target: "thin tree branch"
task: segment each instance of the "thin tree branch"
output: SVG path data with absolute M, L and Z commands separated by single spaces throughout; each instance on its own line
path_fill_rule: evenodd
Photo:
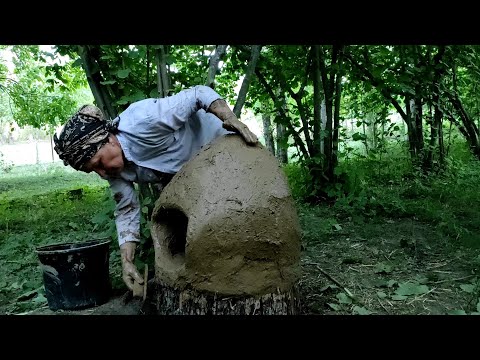
M 251 50 L 251 54 L 246 71 L 237 100 L 234 107 L 233 112 L 239 119 L 241 111 L 246 99 L 246 95 L 251 82 L 252 76 L 254 73 L 258 59 L 260 55 L 262 45 L 253 45 Z
M 400 115 L 401 115 L 405 122 L 407 122 L 408 117 L 397 101 L 397 100 L 392 97 L 393 92 L 391 89 L 387 89 L 384 83 L 380 80 L 374 77 L 372 73 L 364 66 L 360 65 L 350 54 L 343 55 L 349 60 L 351 64 L 357 68 L 363 74 L 365 79 L 370 81 L 371 85 L 379 89 L 383 96 L 389 101 L 390 101 Z M 408 96 L 408 93 L 401 93 L 398 95 Z
M 360 301 L 342 284 L 332 276 L 322 269 L 318 263 L 312 263 L 308 262 L 307 265 L 314 265 L 321 273 L 338 286 L 344 290 L 351 299 L 358 303 L 362 305 L 365 305 Z
M 302 140 L 297 132 L 293 127 L 290 121 L 287 121 L 286 124 L 293 136 L 296 144 L 300 147 L 303 156 L 306 160 L 309 154 Z M 273 91 L 263 75 L 257 67 L 255 72 L 261 84 L 262 84 L 274 103 L 276 105 L 276 97 Z M 281 107 L 277 107 L 277 111 L 279 111 L 285 119 L 289 119 L 288 118 L 284 111 Z
M 209 63 L 209 69 L 206 82 L 205 81 L 205 85 L 211 87 L 212 89 L 216 86 L 214 86 L 214 81 L 217 69 L 218 69 L 218 65 L 222 57 L 225 53 L 228 46 L 229 45 L 218 45 L 215 50 L 215 51 L 214 55 L 210 58 Z

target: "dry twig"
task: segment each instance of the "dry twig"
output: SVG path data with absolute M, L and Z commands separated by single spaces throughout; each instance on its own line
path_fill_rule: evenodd
M 469 275 L 464 277 L 453 279 L 449 279 L 441 280 L 433 282 L 435 284 L 443 283 L 446 282 L 450 282 L 451 280 L 451 282 L 463 280 L 476 276 L 474 275 Z
M 377 299 L 381 306 L 385 311 L 387 314 L 390 314 L 386 307 L 384 306 L 380 300 L 380 299 L 377 298 Z
M 308 265 L 313 265 L 325 276 L 346 292 L 347 295 L 353 300 L 358 303 L 362 305 L 364 305 L 361 301 L 356 298 L 347 288 L 332 276 L 325 271 L 316 263 L 305 263 Z

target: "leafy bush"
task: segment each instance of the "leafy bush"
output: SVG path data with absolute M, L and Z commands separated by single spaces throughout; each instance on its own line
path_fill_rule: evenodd
M 303 200 L 309 195 L 308 190 L 311 177 L 307 169 L 303 167 L 298 163 L 290 163 L 283 166 L 292 195 L 295 200 Z

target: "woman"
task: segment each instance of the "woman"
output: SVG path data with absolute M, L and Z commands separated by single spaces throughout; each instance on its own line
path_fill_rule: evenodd
M 143 280 L 133 262 L 137 243 L 140 241 L 140 206 L 134 183 L 147 183 L 154 184 L 159 192 L 191 157 L 197 153 L 203 146 L 220 136 L 232 132 L 240 134 L 248 144 L 253 145 L 258 142 L 257 137 L 235 116 L 221 96 L 209 87 L 199 85 L 166 98 L 152 98 L 135 102 L 111 122 L 107 122 L 99 109 L 91 105 L 82 106 L 67 122 L 58 136 L 54 137 L 56 152 L 63 161 L 77 170 L 89 173 L 93 171 L 109 182 L 116 204 L 114 212 L 122 263 L 122 278 L 129 289 L 133 290 L 134 280 L 142 285 Z

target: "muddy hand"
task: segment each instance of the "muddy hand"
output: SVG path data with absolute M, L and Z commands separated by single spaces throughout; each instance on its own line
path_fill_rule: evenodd
M 236 132 L 242 136 L 247 143 L 247 144 L 251 145 L 255 145 L 258 141 L 258 139 L 256 135 L 250 131 L 250 130 L 245 123 L 240 122 L 237 118 L 232 115 L 232 116 L 226 119 L 223 123 L 223 127 L 228 130 Z
M 135 265 L 131 262 L 122 262 L 122 266 L 123 274 L 122 278 L 128 288 L 132 291 L 133 291 L 134 287 L 134 281 L 135 281 L 140 284 L 144 283 L 143 279 L 137 269 Z
M 143 284 L 143 279 L 133 262 L 135 254 L 136 244 L 135 242 L 126 242 L 120 246 L 121 253 L 122 267 L 122 278 L 128 288 L 133 291 L 133 286 L 135 280 L 138 284 Z

